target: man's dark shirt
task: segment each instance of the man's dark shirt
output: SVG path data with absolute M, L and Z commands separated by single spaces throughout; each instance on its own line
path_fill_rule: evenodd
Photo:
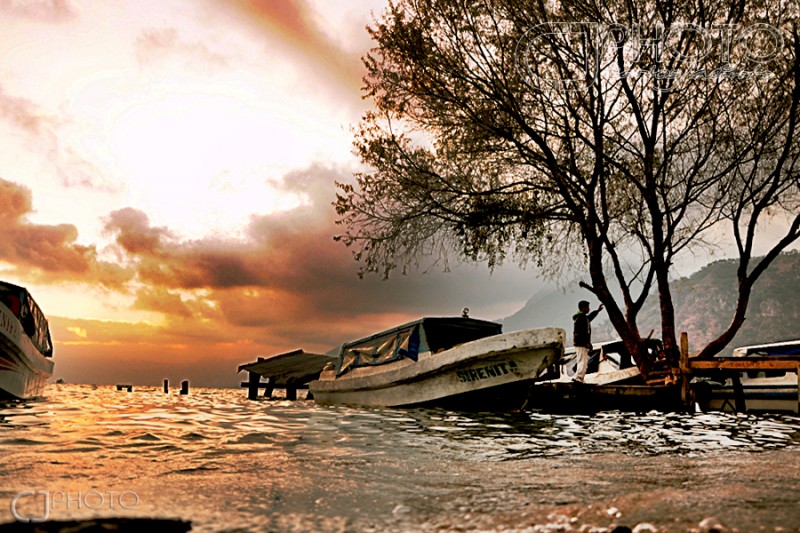
M 577 347 L 588 347 L 591 343 L 591 321 L 596 317 L 600 310 L 598 309 L 588 314 L 588 315 L 580 311 L 573 316 L 574 327 L 573 332 L 573 344 Z

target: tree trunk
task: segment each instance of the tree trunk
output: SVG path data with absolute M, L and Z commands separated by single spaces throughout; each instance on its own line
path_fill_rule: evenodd
M 753 281 L 747 277 L 739 280 L 739 284 L 737 304 L 735 312 L 730 325 L 721 335 L 706 345 L 698 356 L 698 358 L 705 359 L 712 358 L 723 350 L 733 339 L 745 321 L 745 315 L 749 302 Z

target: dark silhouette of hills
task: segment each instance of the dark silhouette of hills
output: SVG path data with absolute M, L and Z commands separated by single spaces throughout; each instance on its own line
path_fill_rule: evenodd
M 795 339 L 800 339 L 800 252 L 788 252 L 780 255 L 754 286 L 744 325 L 724 353 L 728 353 L 732 347 Z M 673 297 L 675 304 L 677 330 L 689 333 L 690 351 L 697 351 L 723 331 L 731 320 L 736 302 L 737 288 L 736 272 L 737 264 L 735 260 L 719 260 L 709 264 L 687 278 L 678 279 L 673 284 Z M 593 310 L 598 303 L 586 290 L 564 291 L 552 290 L 539 291 L 516 313 L 502 320 L 505 332 L 534 327 L 555 326 L 565 328 L 571 338 L 571 318 L 577 309 L 577 300 L 584 299 L 591 301 Z M 640 329 L 645 335 L 652 329 L 657 338 L 660 334 L 660 316 L 656 299 L 652 296 L 639 316 Z M 606 316 L 602 314 L 593 322 L 593 340 L 600 341 L 617 337 Z

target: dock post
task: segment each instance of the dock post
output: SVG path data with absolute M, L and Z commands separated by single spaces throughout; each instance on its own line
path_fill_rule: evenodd
M 272 385 L 268 384 L 263 384 L 260 382 L 261 378 L 260 374 L 248 370 L 248 381 L 240 384 L 248 389 L 248 400 L 257 400 L 258 396 L 258 389 L 264 387 L 265 389 L 265 397 L 268 390 L 271 394 Z M 258 357 L 256 361 L 260 362 L 264 361 L 264 357 Z
M 189 381 L 185 380 L 181 382 L 181 387 L 180 394 L 183 395 L 188 395 L 189 391 Z
M 169 381 L 168 379 L 164 379 L 163 384 L 163 392 L 166 394 L 170 393 L 169 392 Z
M 254 372 L 249 372 L 248 391 L 248 399 L 252 400 L 256 400 L 258 396 L 258 390 L 261 376 Z
M 286 399 L 291 401 L 297 400 L 297 387 L 293 378 L 289 378 L 286 385 Z
M 688 362 L 689 354 L 688 332 L 681 332 L 680 339 L 680 350 L 679 367 L 680 375 L 681 399 L 684 409 L 691 412 L 695 401 L 694 395 L 690 387 L 691 375 Z
M 798 379 L 798 384 L 800 384 L 800 363 L 799 361 L 796 369 L 797 381 Z M 798 413 L 800 413 L 800 386 L 798 386 L 798 406 L 797 404 L 798 409 Z
M 271 399 L 274 391 L 274 378 L 272 377 L 267 378 L 267 382 L 264 386 L 264 392 L 263 397 L 266 399 Z
M 744 391 L 742 385 L 739 371 L 732 374 L 732 382 L 734 394 L 734 398 L 735 408 L 736 412 L 746 412 L 746 402 L 744 396 Z
M 799 361 L 796 369 L 796 373 L 798 382 L 799 385 L 800 383 L 800 363 Z M 798 409 L 798 413 L 800 413 L 800 385 L 798 388 L 798 406 L 797 404 Z

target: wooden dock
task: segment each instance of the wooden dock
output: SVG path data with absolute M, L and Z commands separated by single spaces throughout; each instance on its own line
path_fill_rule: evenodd
M 613 409 L 629 411 L 694 411 L 696 404 L 703 405 L 710 386 L 693 378 L 709 377 L 722 382 L 730 379 L 733 386 L 732 401 L 725 407 L 740 412 L 748 411 L 748 407 L 741 379 L 743 372 L 782 370 L 800 375 L 800 355 L 761 355 L 738 357 L 717 357 L 702 360 L 690 357 L 687 335 L 682 333 L 680 349 L 681 355 L 678 368 L 666 368 L 654 379 L 645 383 L 633 368 L 626 370 L 632 374 L 624 379 L 607 383 L 603 380 L 596 383 L 580 383 L 557 381 L 537 383 L 530 388 L 528 407 L 552 411 L 595 411 Z M 248 399 L 258 399 L 260 389 L 264 389 L 264 398 L 271 398 L 275 388 L 285 388 L 287 400 L 297 399 L 297 390 L 307 388 L 309 382 L 317 378 L 326 366 L 335 363 L 337 357 L 297 350 L 266 357 L 259 357 L 257 361 L 239 366 L 239 371 L 248 371 L 249 379 L 240 385 L 248 389 Z M 795 411 L 800 413 L 800 391 L 798 391 Z M 789 408 L 793 402 L 789 396 Z
M 250 374 L 248 381 L 242 382 L 240 386 L 248 388 L 248 399 L 257 399 L 259 389 L 265 389 L 264 397 L 271 398 L 275 388 L 284 388 L 286 392 L 286 398 L 290 400 L 296 400 L 298 389 L 307 388 L 309 382 L 318 378 L 322 370 L 327 364 L 335 362 L 336 358 L 332 356 L 307 352 L 301 349 L 274 355 L 266 358 L 260 357 L 256 362 L 240 365 L 238 371 L 246 371 Z M 268 379 L 265 383 L 261 381 L 261 377 Z
M 743 412 L 748 410 L 743 386 L 741 380 L 741 372 L 783 370 L 797 374 L 800 382 L 800 356 L 790 356 L 723 357 L 701 360 L 688 358 L 686 367 L 688 372 L 685 378 L 690 379 L 695 376 L 716 377 L 724 380 L 731 379 L 733 390 L 733 409 L 738 412 Z M 703 401 L 702 395 L 707 394 L 703 388 L 696 386 L 694 392 L 697 400 Z M 800 386 L 798 391 L 796 411 L 800 413 Z

